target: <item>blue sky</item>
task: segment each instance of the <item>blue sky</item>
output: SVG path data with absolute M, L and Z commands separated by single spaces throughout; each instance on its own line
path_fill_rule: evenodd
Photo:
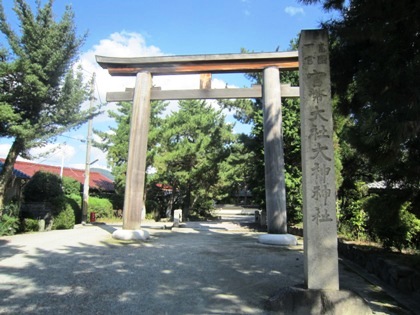
M 96 93 L 97 102 L 105 102 L 105 93 L 111 91 L 121 91 L 135 85 L 132 78 L 111 77 L 95 63 L 94 55 L 129 57 L 136 56 L 238 53 L 243 48 L 255 52 L 288 51 L 290 41 L 298 36 L 300 30 L 318 28 L 321 21 L 329 19 L 331 15 L 324 12 L 319 5 L 305 6 L 294 0 L 113 0 L 55 0 L 54 11 L 59 19 L 66 5 L 71 5 L 75 15 L 75 22 L 79 34 L 89 33 L 87 39 L 82 49 L 79 62 L 82 66 L 87 79 L 95 72 L 97 79 Z M 63 161 L 65 166 L 84 168 L 86 145 L 81 140 L 86 139 L 88 126 L 84 125 L 78 130 L 66 133 L 53 144 L 32 151 L 36 162 L 59 166 Z M 167 89 L 198 88 L 198 76 L 176 77 L 156 77 L 153 83 Z M 212 87 L 236 86 L 241 87 L 249 84 L 242 74 L 213 77 Z M 105 114 L 93 120 L 94 129 L 107 130 L 115 123 Z M 3 7 L 11 25 L 17 32 L 16 16 L 12 10 L 13 0 L 3 0 Z M 106 155 L 94 147 L 91 154 L 91 161 L 98 159 L 94 167 L 107 167 Z M 0 137 L 0 157 L 5 157 L 12 141 Z M 246 131 L 246 128 L 237 124 L 235 128 L 236 132 Z M 107 104 L 106 109 L 114 109 L 116 104 Z M 25 0 L 34 6 L 35 0 Z M 228 113 L 227 120 L 234 121 Z M 5 37 L 0 37 L 3 45 Z

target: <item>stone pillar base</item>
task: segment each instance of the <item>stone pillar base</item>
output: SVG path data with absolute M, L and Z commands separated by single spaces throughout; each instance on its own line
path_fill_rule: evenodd
M 112 236 L 114 239 L 123 240 L 147 240 L 150 236 L 148 232 L 144 230 L 117 230 L 113 232 Z
M 258 239 L 259 243 L 272 245 L 289 246 L 295 246 L 298 244 L 295 236 L 290 234 L 262 234 L 264 235 L 260 235 Z
M 265 308 L 270 311 L 274 311 L 278 314 L 330 314 L 351 315 L 355 314 L 362 315 L 373 314 L 367 302 L 354 292 L 342 290 L 313 290 L 296 287 L 285 287 L 287 288 L 282 288 L 266 302 Z

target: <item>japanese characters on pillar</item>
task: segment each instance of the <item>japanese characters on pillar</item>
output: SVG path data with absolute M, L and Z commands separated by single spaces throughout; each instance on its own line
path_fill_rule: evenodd
M 311 30 L 309 31 L 302 31 L 299 44 L 301 109 L 302 165 L 303 175 L 304 236 L 305 240 L 305 269 L 308 286 L 315 289 L 338 289 L 338 269 L 336 216 L 334 159 L 333 140 L 333 130 L 330 75 L 327 31 Z

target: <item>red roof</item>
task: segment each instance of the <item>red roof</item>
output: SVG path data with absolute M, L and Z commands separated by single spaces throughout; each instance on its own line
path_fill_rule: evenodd
M 43 171 L 52 173 L 60 175 L 61 167 L 57 166 L 53 166 L 41 164 L 31 162 L 15 161 L 14 169 L 19 171 L 31 177 L 38 171 Z M 89 185 L 91 189 L 96 189 L 104 191 L 113 191 L 115 190 L 113 181 L 102 174 L 98 172 L 90 171 Z M 80 182 L 83 186 L 84 182 L 84 170 L 77 169 L 73 168 L 65 167 L 63 169 L 63 176 L 70 177 Z M 4 159 L 0 159 L 0 161 L 4 163 Z

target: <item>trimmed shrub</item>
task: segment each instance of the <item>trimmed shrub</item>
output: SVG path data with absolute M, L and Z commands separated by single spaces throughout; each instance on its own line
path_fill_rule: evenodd
M 63 182 L 58 175 L 41 171 L 36 173 L 31 179 L 25 187 L 24 191 L 25 201 L 28 202 L 48 202 L 52 205 L 51 213 L 52 211 L 53 220 L 52 229 L 70 229 L 74 227 L 77 218 L 81 217 L 81 208 L 80 210 L 81 197 L 79 196 L 80 184 L 76 181 L 70 178 L 65 178 Z M 65 191 L 70 194 L 66 196 L 64 193 Z M 63 192 L 62 185 L 64 185 L 64 190 Z M 76 192 L 73 195 L 72 192 Z
M 41 202 L 48 201 L 63 195 L 62 182 L 59 176 L 55 174 L 47 172 L 40 171 L 36 172 L 29 182 L 25 186 L 23 191 L 25 202 Z
M 113 208 L 112 204 L 108 199 L 95 197 L 89 197 L 88 216 L 88 221 L 90 218 L 90 214 L 91 212 L 95 212 L 96 219 L 97 218 L 112 218 L 113 216 Z
M 72 207 L 75 218 L 75 223 L 81 223 L 82 219 L 82 210 L 81 206 L 82 202 L 82 197 L 78 194 L 72 194 L 66 196 L 66 203 L 70 205 Z
M 71 229 L 74 227 L 75 223 L 75 218 L 74 211 L 72 207 L 69 203 L 66 203 L 63 210 L 58 213 L 59 214 L 54 217 L 53 225 L 53 229 Z

